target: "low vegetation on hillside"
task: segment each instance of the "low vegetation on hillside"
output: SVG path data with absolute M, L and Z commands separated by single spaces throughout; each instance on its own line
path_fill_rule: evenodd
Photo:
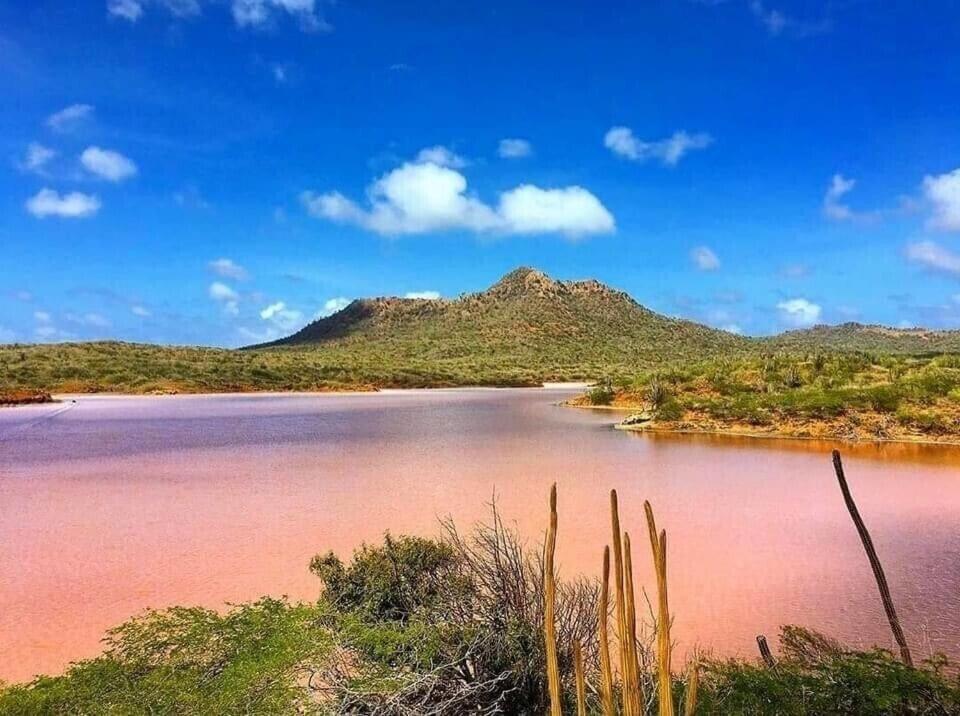
M 624 383 L 639 370 L 658 371 L 665 367 L 708 360 L 732 360 L 777 351 L 797 353 L 867 349 L 899 355 L 960 351 L 960 332 L 897 330 L 852 324 L 798 331 L 767 338 L 746 338 L 689 321 L 667 317 L 646 309 L 626 294 L 594 281 L 557 281 L 534 269 L 520 268 L 507 275 L 489 289 L 450 300 L 384 298 L 356 300 L 336 314 L 316 321 L 284 340 L 246 350 L 158 346 L 115 342 L 0 346 L 0 391 L 167 393 L 174 392 L 294 391 L 477 385 L 528 386 L 553 381 L 585 381 L 608 375 Z
M 788 353 L 714 360 L 644 372 L 627 381 L 603 381 L 574 403 L 581 405 L 604 405 L 637 409 L 638 415 L 626 421 L 641 429 L 709 431 L 859 439 L 913 439 L 955 440 L 960 438 L 960 356 L 953 354 L 925 357 L 833 352 L 798 355 Z

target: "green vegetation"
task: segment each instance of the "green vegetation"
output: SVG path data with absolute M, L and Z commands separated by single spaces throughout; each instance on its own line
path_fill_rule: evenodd
M 955 439 L 960 436 L 960 356 L 873 355 L 865 353 L 821 352 L 803 355 L 786 353 L 712 360 L 644 372 L 632 379 L 619 381 L 610 404 L 652 411 L 661 427 L 694 430 L 733 430 L 801 436 L 876 439 L 907 439 L 912 438 Z M 580 402 L 592 405 L 592 398 L 588 394 Z
M 337 314 L 314 322 L 289 338 L 251 350 L 167 347 L 113 342 L 0 346 L 0 391 L 99 392 L 157 393 L 174 392 L 293 391 L 472 385 L 536 386 L 546 381 L 594 380 L 604 375 L 625 382 L 639 370 L 653 370 L 705 360 L 730 360 L 779 351 L 794 353 L 867 350 L 902 355 L 960 351 L 960 332 L 904 331 L 852 324 L 797 331 L 766 339 L 746 338 L 649 311 L 625 294 L 593 281 L 560 282 L 532 269 L 520 268 L 504 277 L 488 290 L 451 300 L 382 298 L 357 300 Z M 929 415 L 913 416 L 919 425 L 929 420 Z
M 495 515 L 492 522 L 465 536 L 448 523 L 442 540 L 387 536 L 382 545 L 361 547 L 347 564 L 331 554 L 314 557 L 311 568 L 325 586 L 317 603 L 297 604 L 270 598 L 234 607 L 222 615 L 199 607 L 147 612 L 108 633 L 104 655 L 72 666 L 63 676 L 38 678 L 31 683 L 0 688 L 0 714 L 12 716 L 47 714 L 223 714 L 538 714 L 548 712 L 543 636 L 543 573 L 539 550 L 531 555 Z M 818 634 L 790 626 L 781 635 L 781 657 L 774 669 L 750 660 L 701 660 L 696 714 L 803 715 L 954 714 L 960 712 L 960 686 L 952 666 L 940 657 L 911 670 L 884 651 L 851 651 Z M 589 713 L 598 714 L 599 654 L 590 645 L 596 635 L 598 584 L 581 580 L 557 584 L 557 630 L 559 644 L 583 643 Z M 567 714 L 576 701 L 573 652 L 560 648 L 559 665 Z M 647 694 L 656 694 L 656 671 L 644 670 L 640 677 Z M 686 677 L 673 676 L 673 693 L 682 702 L 688 685 Z M 643 664 L 652 665 L 651 642 L 638 642 Z M 643 713 L 657 713 L 655 700 L 649 700 Z

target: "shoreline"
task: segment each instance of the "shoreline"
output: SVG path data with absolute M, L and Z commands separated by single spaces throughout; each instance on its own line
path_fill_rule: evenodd
M 885 445 L 889 444 L 943 446 L 948 447 L 960 447 L 960 436 L 950 437 L 941 440 L 922 436 L 907 436 L 895 438 L 856 438 L 826 435 L 821 436 L 809 435 L 800 435 L 788 432 L 761 432 L 731 429 L 691 428 L 677 428 L 652 425 L 624 425 L 617 423 L 612 426 L 615 430 L 637 434 L 654 433 L 665 435 L 690 435 L 713 436 L 762 440 L 783 440 L 821 442 L 834 442 L 851 445 Z M 639 407 L 578 405 L 564 400 L 557 406 L 587 410 L 600 410 L 613 412 L 634 413 L 640 411 Z

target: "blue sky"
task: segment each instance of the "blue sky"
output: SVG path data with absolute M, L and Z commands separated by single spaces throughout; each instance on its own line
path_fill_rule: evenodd
M 534 265 L 562 279 L 594 277 L 626 291 L 654 310 L 750 334 L 844 321 L 960 328 L 960 5 L 952 1 L 860 0 L 651 0 L 644 2 L 399 2 L 294 0 L 4 0 L 0 13 L 0 343 L 103 338 L 233 346 L 282 335 L 358 296 L 422 294 L 448 297 L 484 288 L 516 265 Z

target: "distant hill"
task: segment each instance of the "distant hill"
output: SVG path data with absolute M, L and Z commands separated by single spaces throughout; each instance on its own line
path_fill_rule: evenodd
M 773 352 L 861 351 L 905 354 L 960 353 L 960 332 L 888 328 L 850 323 L 837 326 L 820 326 L 763 338 L 741 337 L 693 322 L 666 317 L 643 307 L 626 294 L 595 281 L 558 281 L 533 268 L 518 268 L 484 291 L 449 300 L 385 298 L 361 299 L 279 341 L 239 350 L 143 345 L 114 342 L 0 346 L 0 391 L 39 390 L 50 392 L 198 392 L 357 389 L 376 387 L 433 387 L 467 385 L 536 385 L 543 382 L 632 376 L 647 369 L 683 362 Z
M 533 268 L 520 267 L 505 276 L 488 290 L 449 300 L 387 298 L 357 299 L 336 314 L 317 320 L 287 338 L 251 348 L 320 347 L 339 354 L 345 351 L 365 355 L 375 351 L 391 364 L 426 363 L 437 366 L 454 363 L 520 368 L 550 377 L 587 376 L 646 367 L 660 363 L 705 358 L 716 355 L 764 351 L 856 350 L 895 353 L 960 352 L 960 332 L 894 328 L 848 323 L 836 326 L 819 326 L 761 338 L 742 337 L 690 321 L 671 318 L 648 310 L 625 293 L 595 281 L 558 281 Z
M 628 295 L 596 281 L 556 281 L 537 269 L 523 267 L 512 271 L 487 290 L 450 300 L 382 298 L 356 300 L 337 313 L 312 323 L 288 338 L 258 347 L 263 348 L 316 346 L 339 352 L 349 350 L 365 354 L 378 353 L 391 363 L 426 362 L 439 366 L 460 363 L 518 368 L 551 378 L 596 376 L 615 368 L 626 368 L 748 349 L 751 340 L 693 322 L 666 317 L 641 306 Z
M 930 330 L 922 328 L 897 329 L 878 325 L 866 325 L 854 322 L 850 322 L 835 326 L 819 325 L 808 329 L 791 331 L 763 340 L 761 344 L 775 349 L 792 350 L 832 350 L 914 354 L 960 352 L 960 330 Z

